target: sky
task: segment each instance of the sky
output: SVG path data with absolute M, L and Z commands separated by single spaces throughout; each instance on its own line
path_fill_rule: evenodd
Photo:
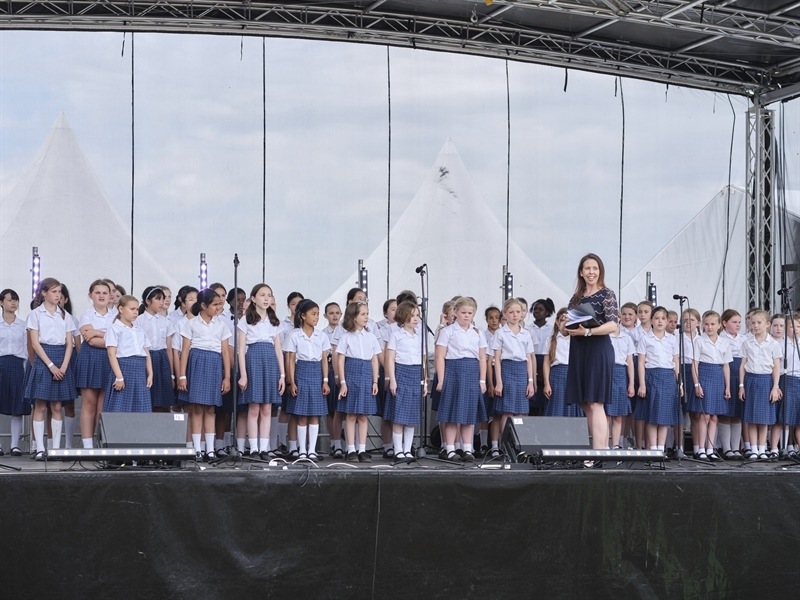
M 265 39 L 266 66 L 262 71 L 262 39 L 203 35 L 135 34 L 135 194 L 137 239 L 181 282 L 195 284 L 200 252 L 206 252 L 211 278 L 232 285 L 232 254 L 241 257 L 239 280 L 246 289 L 261 279 L 263 71 L 266 78 L 267 159 L 266 164 L 267 243 L 266 278 L 280 299 L 295 288 L 321 300 L 337 288 L 381 242 L 386 235 L 388 163 L 387 48 L 382 46 L 280 39 Z M 421 50 L 389 49 L 391 85 L 391 221 L 396 222 L 424 179 L 446 139 L 452 140 L 481 195 L 504 224 L 508 175 L 511 236 L 558 286 L 572 290 L 578 258 L 590 250 L 603 257 L 612 288 L 618 285 L 623 92 L 625 108 L 623 246 L 621 273 L 623 285 L 728 183 L 731 135 L 733 127 L 732 185 L 744 186 L 746 100 L 738 97 L 570 70 L 566 92 L 564 69 L 508 61 L 510 100 L 510 172 L 507 168 L 508 126 L 505 61 Z M 114 207 L 127 221 L 131 202 L 131 34 L 1 31 L 0 36 L 0 202 L 18 181 L 62 109 Z M 800 189 L 800 100 L 784 104 L 788 188 Z M 125 283 L 129 256 L 120 248 L 120 282 Z M 135 282 L 139 291 L 150 282 Z

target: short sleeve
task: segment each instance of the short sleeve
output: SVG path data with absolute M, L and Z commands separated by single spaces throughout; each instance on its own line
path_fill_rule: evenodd
M 397 333 L 394 331 L 390 331 L 388 339 L 386 343 L 387 350 L 391 350 L 396 351 L 397 349 Z
M 105 338 L 106 347 L 117 347 L 119 342 L 118 338 L 118 334 L 116 328 L 112 326 L 108 328 Z
M 643 336 L 636 344 L 636 350 L 638 354 L 641 354 L 646 355 L 647 353 L 646 345 L 646 341 L 644 337 Z
M 152 344 L 151 343 L 149 337 L 144 330 L 138 330 L 142 337 L 143 343 L 142 342 L 143 348 L 150 348 Z M 110 327 L 109 330 L 111 329 Z
M 299 329 L 293 331 L 290 335 L 288 335 L 282 350 L 286 352 L 291 352 L 296 353 L 297 349 L 297 336 L 300 331 Z
M 693 338 L 692 342 L 693 356 L 697 359 L 701 356 L 702 350 L 702 346 L 701 335 L 697 335 Z
M 347 351 L 348 343 L 348 335 L 342 335 L 339 339 L 337 345 L 336 354 L 340 354 L 345 355 Z
M 486 349 L 488 345 L 485 336 L 478 330 L 476 330 L 479 339 L 478 342 L 478 348 L 481 349 L 481 348 Z
M 380 344 L 377 339 L 373 336 L 373 355 L 377 355 L 381 353 L 382 349 Z
M 39 330 L 39 316 L 38 312 L 34 309 L 28 316 L 26 320 L 26 329 L 31 330 Z
M 781 345 L 776 341 L 772 344 L 773 348 L 772 353 L 773 359 L 778 358 L 783 358 L 783 349 Z
M 436 346 L 442 346 L 446 347 L 449 345 L 451 334 L 451 330 L 449 326 L 442 329 L 439 333 L 435 343 Z
M 220 322 L 220 329 L 222 330 L 221 341 L 224 341 L 229 339 L 232 338 L 232 333 L 228 325 L 223 322 Z
M 83 327 L 85 325 L 91 324 L 91 321 L 90 310 L 85 310 L 81 315 L 79 322 L 79 327 Z
M 192 320 L 187 320 L 183 327 L 181 332 L 181 336 L 191 340 L 193 336 L 192 329 Z
M 323 333 L 322 335 L 321 333 L 321 344 L 322 350 L 323 352 L 327 351 L 331 351 L 331 344 L 329 340 L 327 335 Z

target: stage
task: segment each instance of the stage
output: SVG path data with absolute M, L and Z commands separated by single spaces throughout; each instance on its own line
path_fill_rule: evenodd
M 0 490 L 2 588 L 7 599 L 49 595 L 67 598 L 224 598 L 268 597 L 283 598 L 553 598 L 732 598 L 782 596 L 795 597 L 800 586 L 800 514 L 797 509 L 800 476 L 792 463 L 725 463 L 716 466 L 671 462 L 649 467 L 642 463 L 606 464 L 604 468 L 536 471 L 524 464 L 501 470 L 427 460 L 395 466 L 377 457 L 372 464 L 335 463 L 328 458 L 318 465 L 227 462 L 214 466 L 202 464 L 174 470 L 102 469 L 91 463 L 35 462 L 26 458 L 1 457 L 0 463 L 23 468 L 19 473 L 2 468 Z

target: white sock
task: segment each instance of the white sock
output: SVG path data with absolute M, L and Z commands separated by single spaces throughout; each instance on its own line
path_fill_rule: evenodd
M 355 446 L 353 445 L 348 444 L 347 447 L 347 453 L 355 452 Z
M 366 451 L 366 444 L 358 444 L 358 452 L 361 453 Z
M 724 423 L 718 423 L 717 436 L 721 447 L 724 453 L 725 452 L 731 451 L 731 428 L 730 424 Z
M 392 435 L 394 450 L 396 455 L 397 455 L 403 452 L 403 433 L 394 433 L 393 431 Z
M 308 426 L 297 426 L 297 442 L 299 450 L 301 454 L 307 454 L 307 440 Z
M 223 441 L 219 439 L 215 439 L 214 444 L 214 449 L 215 451 L 219 450 L 223 448 Z
M 480 442 L 482 447 L 487 446 L 488 444 L 488 430 L 483 430 L 482 428 L 479 432 Z
M 665 446 L 663 445 L 658 445 L 656 449 L 663 452 L 665 450 Z
M 74 427 L 75 417 L 69 417 L 65 416 L 63 419 L 64 426 L 65 442 L 64 447 L 67 449 L 71 449 L 73 440 L 74 432 Z
M 695 454 L 699 453 L 700 449 L 699 445 L 693 445 L 693 451 Z
M 460 450 L 462 449 L 462 445 L 461 442 L 456 442 L 454 445 L 454 446 L 456 450 Z
M 652 446 L 651 444 L 650 449 L 651 450 L 658 450 L 658 446 Z
M 405 426 L 403 434 L 403 452 L 408 454 L 411 450 L 413 443 L 414 433 L 415 429 L 414 426 Z
M 473 451 L 473 447 L 471 443 L 470 444 L 464 443 L 463 446 L 463 451 L 472 453 Z
M 383 446 L 384 451 L 386 452 L 392 449 L 393 449 L 393 443 L 384 443 Z
M 223 446 L 221 446 L 226 448 L 231 446 L 232 435 L 230 431 L 226 431 L 223 435 Z
M 245 450 L 245 438 L 240 438 L 236 437 L 237 449 L 239 453 L 240 454 L 244 454 Z
M 53 449 L 60 449 L 61 445 L 62 421 L 60 420 L 51 419 L 51 425 L 53 436 Z
M 278 448 L 279 444 L 278 433 L 278 416 L 271 416 L 270 421 L 270 444 L 272 448 Z
M 201 452 L 201 434 L 194 434 L 193 432 L 192 437 L 192 442 L 195 452 Z
M 290 452 L 297 450 L 297 440 L 289 440 L 288 443 L 288 448 Z
M 215 433 L 208 433 L 206 434 L 205 435 L 205 442 L 206 448 L 210 451 L 215 447 L 214 442 L 215 444 Z
M 21 436 L 22 430 L 23 420 L 22 416 L 12 416 L 10 424 L 11 434 L 11 448 L 19 448 L 19 441 Z
M 455 445 L 453 445 L 447 444 L 445 447 L 446 452 L 448 456 L 453 452 L 455 451 Z
M 491 449 L 497 449 L 499 448 L 499 444 L 498 440 L 492 440 L 491 445 Z
M 319 430 L 319 424 L 309 424 L 308 427 L 308 449 L 309 453 L 316 453 L 317 442 L 318 438 Z
M 259 453 L 260 448 L 260 444 L 258 439 L 256 438 L 248 438 L 249 442 L 249 450 L 250 454 L 255 454 Z
M 44 438 L 44 421 L 33 421 L 33 428 L 34 438 L 36 443 L 37 451 L 45 451 Z
M 287 445 L 288 429 L 288 422 L 284 423 L 278 422 L 278 434 L 279 442 L 283 445 Z M 288 443 L 291 444 L 291 442 Z
M 201 452 L 205 452 L 206 450 L 206 443 L 204 439 L 202 441 L 201 439 L 200 446 Z
M 269 438 L 259 438 L 259 448 L 261 452 L 269 452 L 270 450 L 270 442 Z
M 743 444 L 743 448 L 745 451 L 753 449 L 751 447 L 751 446 L 750 442 L 746 441 L 744 441 Z
M 738 451 L 739 449 L 741 440 L 742 424 L 741 422 L 737 423 L 730 423 L 730 440 L 732 449 Z
M 342 445 L 341 439 L 334 439 L 332 442 L 332 446 L 334 450 L 339 449 L 341 449 L 341 445 Z

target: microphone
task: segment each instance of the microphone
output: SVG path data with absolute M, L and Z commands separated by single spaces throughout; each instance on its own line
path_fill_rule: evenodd
M 678 300 L 687 300 L 688 298 L 688 297 L 677 294 L 673 294 L 673 299 Z
M 424 263 L 423 264 L 416 268 L 415 271 L 418 274 L 428 266 L 426 265 L 428 264 Z
M 777 293 L 781 296 L 788 295 L 789 293 L 793 288 L 793 286 L 789 286 L 778 291 Z

